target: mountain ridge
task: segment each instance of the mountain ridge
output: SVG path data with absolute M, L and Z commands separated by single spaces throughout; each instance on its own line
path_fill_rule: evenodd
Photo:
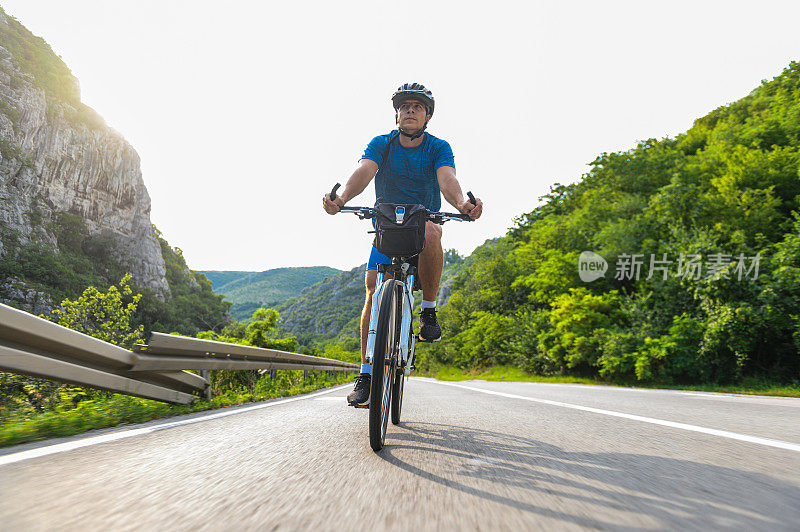
M 257 272 L 229 271 L 200 271 L 211 280 L 215 293 L 222 295 L 233 304 L 230 311 L 233 318 L 240 320 L 248 319 L 256 309 L 263 307 L 277 307 L 292 298 L 299 296 L 303 290 L 329 277 L 339 274 L 341 270 L 326 266 L 314 266 L 310 267 L 283 267 Z M 213 285 L 215 279 L 217 284 Z
M 294 334 L 302 344 L 359 338 L 360 316 L 364 304 L 365 292 L 364 279 L 367 263 L 340 273 L 303 290 L 298 297 L 288 300 L 276 309 L 280 312 L 279 326 L 284 334 Z M 446 304 L 451 292 L 450 288 L 454 278 L 465 266 L 468 260 L 461 256 L 454 250 L 446 250 L 444 255 L 445 261 L 437 302 L 440 308 Z M 415 304 L 418 311 L 422 292 L 417 291 L 415 297 Z

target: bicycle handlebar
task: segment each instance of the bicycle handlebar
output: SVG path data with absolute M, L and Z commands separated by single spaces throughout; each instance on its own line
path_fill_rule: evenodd
M 432 222 L 440 225 L 449 220 L 468 221 L 474 221 L 469 215 L 458 213 L 434 212 L 428 211 L 428 217 Z M 377 211 L 374 207 L 351 207 L 341 206 L 339 212 L 356 214 L 361 219 L 365 219 L 374 217 Z M 332 189 L 330 195 L 331 202 L 338 197 L 336 193 L 342 184 L 337 183 Z M 476 201 L 474 196 L 471 191 L 467 191 L 467 196 L 472 204 L 476 206 Z

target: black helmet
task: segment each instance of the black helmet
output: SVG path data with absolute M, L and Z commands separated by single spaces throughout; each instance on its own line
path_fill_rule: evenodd
M 423 85 L 418 83 L 405 83 L 396 90 L 392 97 L 392 100 L 395 111 L 397 111 L 402 103 L 410 99 L 414 99 L 422 101 L 426 106 L 428 115 L 433 115 L 435 103 L 432 92 Z

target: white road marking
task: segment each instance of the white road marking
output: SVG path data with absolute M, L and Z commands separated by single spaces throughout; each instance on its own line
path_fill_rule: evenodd
M 236 409 L 174 422 L 170 422 L 142 428 L 126 430 L 109 434 L 27 450 L 16 453 L 0 456 L 0 466 L 14 463 L 29 459 L 68 451 L 89 446 L 123 439 L 189 424 L 201 422 L 280 405 L 296 401 L 308 399 L 343 389 L 352 386 L 347 384 L 319 392 Z
M 531 401 L 549 405 L 562 407 L 637 421 L 674 428 L 711 435 L 793 451 L 800 452 L 800 444 L 720 430 L 682 423 L 636 415 L 561 402 L 500 392 L 434 380 L 428 380 L 428 382 L 465 389 L 482 393 L 516 399 Z
M 772 400 L 790 403 L 799 401 L 797 397 L 793 397 L 766 395 L 735 393 L 721 392 L 710 392 L 690 391 L 661 388 L 643 388 L 625 387 L 610 385 L 600 385 L 569 383 L 531 382 L 525 384 L 534 384 L 538 387 L 554 387 L 589 388 L 601 392 L 605 391 L 614 392 L 619 391 L 630 392 L 664 394 L 673 394 L 693 396 L 699 396 L 710 399 L 717 399 L 728 400 L 732 398 L 736 398 L 752 400 Z M 416 377 L 423 380 L 430 378 L 424 377 Z
M 317 401 L 337 401 L 346 402 L 346 397 L 340 396 L 337 396 L 333 397 L 318 397 L 313 400 Z

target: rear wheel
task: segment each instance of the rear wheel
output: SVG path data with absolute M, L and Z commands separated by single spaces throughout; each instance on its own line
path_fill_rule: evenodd
M 400 420 L 402 405 L 405 376 L 402 367 L 396 371 L 391 400 L 391 422 L 396 425 L 399 424 Z
M 396 360 L 397 328 L 400 321 L 400 315 L 397 311 L 397 292 L 394 280 L 389 280 L 384 283 L 377 311 L 378 315 L 372 365 L 372 370 L 369 413 L 369 427 L 370 445 L 375 452 L 383 448 L 388 420 L 390 415 L 390 407 L 392 391 L 397 367 Z

